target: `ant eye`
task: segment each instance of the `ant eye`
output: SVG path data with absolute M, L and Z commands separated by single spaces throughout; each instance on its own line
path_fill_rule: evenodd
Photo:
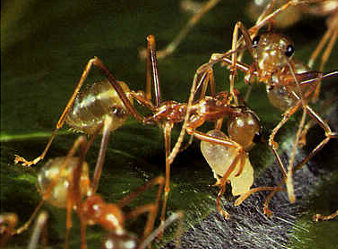
M 257 36 L 253 38 L 252 43 L 253 47 L 257 47 L 260 39 L 260 36 Z
M 254 143 L 258 143 L 262 141 L 262 137 L 263 137 L 262 133 L 258 132 L 257 132 L 254 137 L 253 140 Z
M 291 57 L 294 52 L 294 48 L 293 45 L 288 45 L 286 49 L 285 54 L 287 57 Z

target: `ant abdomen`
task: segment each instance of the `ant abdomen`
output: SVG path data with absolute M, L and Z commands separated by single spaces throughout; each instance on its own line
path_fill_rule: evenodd
M 48 161 L 45 165 L 41 170 L 38 175 L 37 187 L 42 196 L 43 200 L 54 206 L 61 208 L 66 208 L 67 202 L 67 193 L 68 195 L 73 170 L 74 170 L 79 162 L 79 158 L 75 157 L 70 157 L 67 162 L 67 157 L 58 157 Z M 83 196 L 88 194 L 89 188 L 89 184 L 88 165 L 85 161 L 82 166 L 82 171 L 81 175 L 80 180 L 81 191 Z
M 224 146 L 219 144 L 201 141 L 201 150 L 204 157 L 213 171 L 214 175 L 218 177 L 223 177 L 230 169 L 229 176 L 226 178 L 231 182 L 232 188 L 232 194 L 235 196 L 240 195 L 247 192 L 253 184 L 254 178 L 254 171 L 251 164 L 247 153 L 243 151 L 239 151 L 239 148 L 234 147 L 230 146 Z M 221 131 L 216 129 L 214 130 L 210 130 L 207 135 L 226 140 L 230 141 L 228 137 Z M 230 167 L 235 163 L 234 167 L 231 171 Z
M 258 117 L 254 113 L 250 111 L 244 111 L 239 114 L 237 114 L 231 117 L 230 118 L 227 125 L 228 134 L 230 138 L 241 145 L 245 151 L 249 151 L 255 144 L 255 138 L 261 134 L 261 128 Z
M 83 132 L 87 134 L 93 134 L 102 124 L 105 118 L 105 115 L 109 115 L 113 120 L 110 130 L 115 130 L 124 124 L 129 114 L 128 113 L 122 101 L 109 81 L 105 80 L 96 83 L 82 92 L 80 92 L 76 98 L 72 107 L 69 111 L 67 115 L 66 121 L 71 128 L 77 131 Z M 121 87 L 126 94 L 132 104 L 132 97 L 128 93 L 130 91 L 126 83 L 118 81 Z

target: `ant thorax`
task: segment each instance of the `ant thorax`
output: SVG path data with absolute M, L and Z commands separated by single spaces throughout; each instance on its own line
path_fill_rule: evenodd
M 237 113 L 239 110 L 236 109 L 229 105 L 229 100 L 224 98 L 223 99 L 221 94 L 220 96 L 213 97 L 209 96 L 206 96 L 193 105 L 191 109 L 191 113 L 203 118 L 206 120 L 210 121 L 214 121 L 218 119 L 222 116 L 226 116 L 233 113 Z
M 212 170 L 216 179 L 219 180 L 218 176 L 219 177 L 224 177 L 225 174 L 229 169 L 233 163 L 237 163 L 234 168 L 227 178 L 230 182 L 232 186 L 232 194 L 235 196 L 243 194 L 247 192 L 251 187 L 253 183 L 254 179 L 254 171 L 252 166 L 249 160 L 247 153 L 238 154 L 240 153 L 237 148 L 231 147 L 227 147 L 222 145 L 210 143 L 210 142 L 201 141 L 201 149 L 202 153 Z M 211 130 L 206 134 L 211 136 L 227 140 L 230 140 L 224 133 L 218 130 Z M 238 175 L 240 168 L 241 162 L 243 167 L 242 172 Z
M 106 114 L 113 118 L 111 128 L 112 131 L 117 129 L 124 124 L 129 115 L 121 99 L 111 84 L 108 80 L 105 80 L 100 82 L 95 83 L 85 90 L 78 94 L 71 109 L 68 113 L 66 119 L 67 124 L 73 129 L 88 134 L 93 134 L 103 122 Z M 125 93 L 131 92 L 130 91 L 126 83 L 119 81 L 118 82 Z M 133 100 L 131 96 L 127 94 L 128 98 L 132 104 Z
M 43 199 L 47 202 L 54 206 L 61 208 L 66 208 L 67 202 L 67 195 L 69 191 L 70 183 L 72 181 L 73 171 L 76 167 L 79 162 L 79 158 L 75 157 L 70 157 L 66 161 L 67 157 L 57 157 L 59 158 L 52 159 L 47 162 L 41 170 L 38 175 L 37 186 L 38 190 L 41 194 Z M 85 162 L 83 162 L 81 176 L 79 185 L 81 189 L 82 196 L 88 195 L 89 191 L 89 185 L 88 164 Z
M 154 110 L 154 114 L 148 118 L 147 117 L 145 123 L 157 122 L 168 121 L 172 123 L 179 123 L 184 121 L 185 116 L 187 107 L 186 103 L 179 103 L 175 101 L 165 101 L 158 107 Z

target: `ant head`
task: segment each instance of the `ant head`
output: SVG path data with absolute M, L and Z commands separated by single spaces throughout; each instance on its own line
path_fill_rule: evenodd
M 94 195 L 87 198 L 83 204 L 82 211 L 83 209 L 83 216 L 87 223 L 91 225 L 99 224 L 107 230 L 111 231 L 115 231 L 115 232 L 120 234 L 124 233 L 124 216 L 120 208 L 115 204 L 107 203 L 103 200 L 101 196 L 97 195 Z
M 138 239 L 133 234 L 125 233 L 120 234 L 114 233 L 109 233 L 103 237 L 101 248 L 104 249 L 136 249 L 138 246 Z
M 277 33 L 269 32 L 265 32 L 253 38 L 252 44 L 254 56 L 258 67 L 260 70 L 268 73 L 272 73 L 278 71 L 287 66 L 288 60 L 293 57 L 294 51 L 294 46 L 291 40 L 287 37 L 281 34 Z

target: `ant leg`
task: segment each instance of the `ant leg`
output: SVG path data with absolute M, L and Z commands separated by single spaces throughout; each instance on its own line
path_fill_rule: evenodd
M 308 106 L 307 107 L 307 111 L 310 116 L 324 129 L 326 137 L 306 156 L 303 160 L 294 167 L 293 166 L 292 171 L 293 173 L 300 169 L 327 144 L 331 138 L 338 138 L 338 133 L 336 132 L 332 132 L 331 129 L 327 123 Z M 275 195 L 276 191 L 272 191 L 274 192 L 270 193 L 265 202 L 264 207 L 264 212 L 269 216 L 273 213 L 268 209 L 268 205 L 271 198 Z M 278 184 L 278 188 L 282 185 L 286 178 L 285 178 Z
M 322 71 L 324 70 L 324 67 L 331 53 L 337 39 L 338 31 L 330 31 L 333 32 L 333 35 L 330 40 L 326 49 L 323 53 L 321 60 L 321 62 L 319 70 Z M 315 101 L 318 99 L 320 91 L 320 87 L 321 83 L 320 81 L 317 86 L 312 99 Z
M 283 178 L 283 180 L 279 182 L 279 183 L 271 193 L 267 196 L 265 201 L 263 211 L 264 209 L 264 214 L 268 216 L 268 217 L 272 217 L 273 216 L 273 212 L 270 210 L 269 210 L 268 206 L 271 199 L 276 193 L 278 191 L 283 191 L 283 189 L 281 187 L 286 179 L 287 178 Z
M 217 197 L 216 202 L 219 211 L 225 218 L 229 218 L 229 214 L 223 209 L 221 205 L 220 200 L 225 191 L 226 183 L 230 175 L 234 170 L 238 163 L 238 160 L 240 160 L 240 164 L 239 169 L 237 173 L 241 173 L 242 170 L 244 166 L 243 156 L 245 156 L 245 152 L 241 146 L 235 142 L 230 140 L 218 138 L 198 131 L 190 127 L 187 128 L 187 133 L 193 136 L 202 141 L 222 145 L 226 147 L 232 147 L 237 149 L 237 154 L 234 158 L 229 167 L 226 171 L 221 179 L 217 181 L 216 185 L 220 185 L 220 190 Z
M 99 127 L 94 134 L 91 139 L 87 142 L 85 141 L 78 146 L 80 146 L 79 153 L 79 159 L 75 169 L 72 171 L 72 176 L 68 190 L 67 197 L 67 226 L 65 244 L 64 248 L 68 248 L 68 242 L 69 234 L 71 226 L 71 212 L 73 207 L 76 206 L 76 210 L 80 221 L 81 245 L 81 249 L 87 249 L 86 238 L 86 224 L 85 220 L 83 216 L 82 205 L 82 187 L 80 184 L 82 173 L 82 166 L 85 161 L 85 157 L 90 146 L 97 134 L 101 131 L 102 127 Z M 96 174 L 96 184 L 98 183 L 99 175 L 97 178 L 97 171 L 101 172 L 102 168 L 103 161 L 105 156 L 106 146 L 110 132 L 111 117 L 107 116 L 104 122 L 103 128 L 103 132 L 99 154 L 97 161 L 99 164 L 98 168 L 100 168 L 100 170 L 95 169 L 94 177 Z M 90 191 L 89 195 L 93 194 L 93 185 L 91 185 Z M 97 186 L 95 185 L 95 191 Z
M 338 217 L 338 210 L 335 211 L 335 212 L 327 216 L 324 216 L 320 214 L 317 214 L 313 215 L 312 220 L 318 222 L 320 220 L 325 221 L 334 219 L 337 215 Z
M 223 209 L 222 205 L 221 204 L 221 198 L 223 195 L 224 194 L 227 181 L 230 175 L 234 170 L 237 165 L 238 161 L 239 159 L 240 161 L 241 154 L 236 155 L 236 156 L 227 170 L 220 180 L 220 190 L 217 196 L 216 202 L 218 210 L 222 216 L 226 219 L 230 218 L 229 217 L 229 213 Z
M 98 156 L 96 163 L 95 169 L 91 186 L 91 194 L 95 193 L 97 189 L 103 166 L 107 147 L 109 139 L 109 136 L 111 131 L 112 119 L 110 116 L 106 115 L 104 121 L 102 136 L 99 153 Z
M 99 58 L 95 57 L 91 59 L 92 63 L 96 66 L 100 68 L 117 93 L 120 98 L 125 106 L 127 110 L 135 119 L 141 123 L 143 123 L 144 119 L 138 112 L 128 98 L 126 94 L 118 82 L 111 73 L 108 69 Z
M 308 65 L 311 69 L 312 68 L 316 59 L 324 47 L 325 45 L 332 35 L 330 30 L 327 30 L 322 38 L 316 48 L 311 55 L 311 56 L 308 62 Z
M 246 46 L 250 54 L 254 57 L 253 55 L 253 51 L 251 46 L 252 42 L 248 31 L 245 27 L 241 22 L 237 22 L 234 29 L 233 33 L 232 44 L 232 49 L 233 53 L 231 55 L 230 77 L 230 93 L 234 99 L 235 100 L 235 104 L 238 105 L 238 101 L 236 96 L 234 95 L 234 91 L 235 77 L 237 73 L 237 49 L 239 46 L 238 39 L 239 35 L 239 31 L 240 29 L 242 33 L 242 37 L 244 38 Z
M 156 48 L 155 37 L 152 35 L 148 35 L 147 38 L 147 66 L 146 87 L 146 96 L 148 100 L 151 100 L 151 72 L 152 74 L 153 82 L 154 86 L 155 98 L 155 106 L 158 107 L 161 103 L 161 96 L 159 80 L 158 73 L 157 65 Z
M 257 19 L 256 24 L 259 24 L 264 18 L 270 14 L 275 4 L 276 0 L 271 0 L 266 6 L 263 11 Z
M 310 91 L 303 96 L 303 98 L 297 95 L 294 91 L 290 91 L 290 93 L 295 100 L 296 102 L 295 104 L 283 113 L 283 118 L 273 130 L 269 138 L 269 146 L 270 146 L 275 149 L 278 148 L 278 144 L 274 141 L 274 138 L 278 131 L 290 118 L 299 108 L 301 104 L 303 107 L 313 120 L 319 124 L 324 130 L 325 131 L 329 129 L 329 127 L 325 127 L 328 125 L 323 125 L 324 121 L 319 121 L 320 117 L 316 114 L 315 115 L 311 114 L 313 111 L 305 102 L 304 104 L 304 99 L 307 99 L 312 92 L 313 91 Z M 316 77 L 309 80 L 302 81 L 301 84 L 311 83 L 315 80 L 316 81 L 326 78 L 330 77 L 332 75 L 336 75 L 336 72 L 332 72 L 324 75 L 317 74 L 319 73 L 311 74 L 312 75 Z M 294 75 L 293 73 L 292 78 L 293 80 L 298 79 L 295 81 L 299 82 L 299 80 L 303 80 L 305 76 L 305 74 L 300 74 Z M 299 84 L 296 85 L 299 86 Z M 314 117 L 317 116 L 319 117 Z
M 207 92 L 208 85 L 210 85 L 210 93 L 213 98 L 216 94 L 214 79 L 213 71 L 212 67 L 209 67 L 204 70 L 205 75 L 205 79 L 201 79 L 196 87 L 194 94 L 195 96 L 200 88 L 201 89 L 200 92 L 199 100 L 202 100 L 205 96 L 206 90 Z
M 326 49 L 323 53 L 321 60 L 320 71 L 324 71 L 324 68 L 327 61 L 329 57 L 336 42 L 338 34 L 338 31 L 336 30 L 331 32 L 333 32 L 333 35 L 330 40 Z
M 293 170 L 292 170 L 299 142 L 301 135 L 305 122 L 306 114 L 306 110 L 303 110 L 303 112 L 301 120 L 299 124 L 298 130 L 295 138 L 292 152 L 289 160 L 288 169 L 286 180 L 286 185 L 289 199 L 291 203 L 294 203 L 295 201 L 294 189 L 293 184 L 293 179 L 292 174 L 293 176 Z
M 301 147 L 304 147 L 306 144 L 306 136 L 308 132 L 316 123 L 313 119 L 312 119 L 308 121 L 306 125 L 305 125 L 303 130 L 301 136 L 299 143 L 300 148 Z M 326 108 L 332 104 L 333 102 L 338 100 L 338 98 L 335 97 L 330 99 L 329 100 L 324 102 L 319 110 L 319 112 L 321 112 L 325 110 L 325 108 Z
M 27 230 L 33 220 L 42 206 L 43 202 L 43 198 L 39 203 L 35 209 L 33 213 L 27 222 L 17 229 L 12 231 L 11 235 L 21 234 L 23 231 Z
M 96 60 L 95 58 L 90 60 L 89 60 L 74 91 L 67 104 L 56 125 L 56 127 L 51 136 L 44 150 L 40 156 L 31 161 L 27 161 L 22 157 L 18 155 L 15 155 L 15 159 L 14 160 L 15 164 L 20 163 L 24 166 L 30 167 L 31 166 L 37 164 L 40 160 L 44 159 L 45 156 L 57 132 L 63 125 L 65 121 L 67 115 L 74 102 L 77 95 L 81 88 L 91 69 Z
M 193 135 L 196 138 L 202 141 L 209 142 L 215 144 L 224 145 L 222 146 L 237 148 L 239 153 L 241 153 L 243 149 L 240 145 L 233 141 L 219 138 L 212 136 L 209 135 L 194 129 L 191 127 L 187 127 L 186 130 L 189 135 Z
M 40 236 L 41 233 L 46 229 L 46 225 L 48 217 L 48 216 L 47 212 L 43 211 L 42 211 L 37 218 L 33 231 L 33 233 L 31 239 L 27 248 L 30 249 L 36 249 Z
M 191 89 L 184 121 L 178 138 L 175 145 L 170 153 L 170 147 L 170 138 L 171 124 L 167 123 L 164 126 L 165 149 L 166 151 L 166 182 L 165 189 L 164 202 L 162 206 L 161 217 L 161 221 L 164 221 L 166 206 L 167 204 L 168 194 L 170 190 L 169 186 L 170 184 L 169 180 L 170 178 L 170 166 L 173 161 L 180 150 L 189 121 L 191 107 L 193 103 L 194 96 L 196 91 L 197 81 L 202 82 L 207 78 L 207 73 L 204 72 L 199 80 L 199 72 L 195 72 L 193 83 Z
M 338 137 L 338 133 L 336 132 L 332 132 L 331 128 L 330 127 L 313 109 L 308 106 L 307 107 L 307 112 L 313 120 L 321 126 L 325 133 L 325 137 L 309 154 L 297 165 L 293 168 L 294 172 L 301 168 L 304 165 L 327 144 L 331 138 L 333 138 L 337 139 Z
M 174 40 L 167 45 L 164 49 L 158 51 L 158 58 L 164 58 L 170 55 L 175 51 L 178 46 L 187 35 L 192 28 L 197 24 L 204 15 L 220 2 L 220 0 L 208 0 L 205 4 L 197 13 L 193 15 L 183 28 L 174 39 Z M 140 57 L 142 58 L 146 57 L 144 55 L 144 50 L 141 50 L 139 54 Z
M 208 78 L 207 75 L 209 74 L 205 71 L 204 67 L 200 67 L 195 74 L 194 77 L 187 105 L 186 112 L 183 124 L 178 138 L 170 154 L 167 159 L 170 166 L 171 162 L 172 163 L 179 151 L 184 138 L 185 133 L 188 126 L 190 115 L 191 110 L 196 91 L 196 86 L 200 84 Z M 199 75 L 203 75 L 200 78 Z
M 328 134 L 326 138 L 321 141 L 303 160 L 298 164 L 294 167 L 292 169 L 293 173 L 300 169 L 301 168 L 316 154 L 328 143 L 331 138 L 338 138 L 338 133 L 334 133 L 332 132 Z M 269 210 L 268 206 L 271 199 L 274 196 L 278 190 L 274 190 L 274 191 L 270 193 L 266 199 L 264 206 L 264 212 L 267 216 L 271 217 L 272 216 L 272 212 Z M 287 179 L 285 178 L 278 184 L 277 188 L 281 188 L 280 187 L 284 182 Z
M 297 112 L 302 102 L 300 99 L 294 106 L 292 106 L 283 113 L 283 117 L 282 119 L 273 130 L 270 135 L 269 138 L 269 143 L 268 141 L 269 146 L 273 149 L 277 149 L 278 147 L 278 143 L 274 141 L 274 138 L 278 132 L 282 127 L 290 118 L 295 112 Z
M 210 85 L 210 92 L 211 96 L 215 96 L 216 94 L 214 79 L 213 73 L 213 69 L 211 68 L 207 68 L 199 81 L 199 83 L 196 87 L 194 94 L 194 96 L 196 95 L 198 90 L 201 88 L 201 90 L 199 100 L 202 100 L 205 96 L 205 94 L 207 90 L 208 85 Z M 185 150 L 191 145 L 193 140 L 193 136 L 190 136 L 189 140 L 183 147 L 179 149 L 179 152 L 181 152 Z M 220 129 L 222 125 L 223 119 L 218 119 L 215 123 L 215 127 L 219 129 Z
M 35 217 L 42 206 L 44 202 L 44 200 L 48 198 L 56 184 L 57 184 L 58 178 L 59 177 L 55 177 L 57 178 L 53 179 L 43 195 L 41 200 L 35 209 L 28 221 L 19 228 L 12 232 L 12 235 L 19 234 L 28 229 L 28 228 Z M 75 153 L 78 147 L 84 145 L 82 144 L 87 144 L 87 142 L 84 136 L 80 136 L 74 143 L 72 147 L 69 151 L 60 169 L 59 175 L 58 176 L 61 176 L 63 171 L 68 164 L 68 163 L 70 159 Z
M 267 5 L 263 11 L 257 19 L 256 24 L 257 25 L 266 17 L 270 14 L 275 4 L 276 0 L 271 0 Z M 244 50 L 242 51 L 241 51 L 238 57 L 238 61 L 241 61 L 244 54 Z M 255 36 L 258 32 L 258 30 L 257 30 L 250 33 L 251 37 Z M 273 18 L 268 19 L 270 20 L 264 21 L 267 22 L 273 22 Z M 241 36 L 239 44 L 241 45 L 243 39 Z M 250 95 L 250 93 L 247 93 L 247 95 Z M 248 98 L 250 96 L 247 96 L 247 100 Z
M 249 191 L 243 194 L 239 197 L 236 200 L 234 204 L 236 206 L 238 206 L 245 200 L 253 194 L 260 191 L 286 191 L 286 189 L 277 187 L 258 187 L 256 188 L 250 189 Z
M 284 11 L 291 6 L 295 6 L 301 3 L 301 1 L 298 1 L 290 0 L 279 8 L 273 12 L 271 14 L 267 15 L 268 12 L 263 11 L 262 15 L 258 19 L 258 20 L 255 25 L 248 30 L 251 35 L 252 36 L 256 35 L 259 30 L 265 25 L 269 22 L 280 13 Z
M 118 202 L 117 205 L 122 208 L 124 206 L 129 204 L 132 200 L 151 187 L 155 185 L 159 185 L 158 189 L 155 203 L 145 205 L 137 208 L 133 211 L 128 214 L 128 217 L 134 218 L 141 214 L 145 212 L 149 212 L 148 219 L 145 227 L 143 240 L 147 235 L 149 235 L 153 228 L 158 209 L 159 203 L 161 197 L 162 191 L 164 184 L 164 179 L 161 175 L 149 181 L 144 185 L 133 192 Z
M 161 221 L 162 225 L 165 219 L 166 209 L 167 205 L 168 197 L 170 190 L 170 169 L 171 163 L 169 162 L 169 158 L 171 146 L 171 134 L 172 124 L 165 122 L 163 126 L 164 139 L 165 143 L 165 148 L 166 168 L 165 184 L 164 191 L 164 195 L 160 220 L 161 218 Z
M 72 147 L 68 153 L 60 170 L 59 177 L 67 165 L 69 160 L 73 157 L 77 149 L 80 147 L 79 152 L 80 157 L 78 163 L 71 176 L 69 181 L 69 185 L 67 193 L 67 197 L 66 210 L 67 211 L 66 218 L 66 229 L 64 247 L 66 249 L 68 248 L 69 236 L 72 225 L 72 219 L 71 215 L 73 207 L 76 206 L 78 214 L 81 212 L 80 216 L 81 232 L 81 248 L 85 249 L 86 247 L 85 243 L 83 243 L 83 226 L 82 217 L 81 192 L 80 179 L 82 171 L 82 166 L 84 162 L 84 157 L 87 152 L 89 147 L 93 141 L 95 136 L 96 136 L 100 129 L 97 129 L 96 134 L 95 133 L 88 143 L 84 136 L 80 136 L 74 143 Z M 47 198 L 57 182 L 58 177 L 52 181 L 48 187 L 42 199 L 46 199 Z

